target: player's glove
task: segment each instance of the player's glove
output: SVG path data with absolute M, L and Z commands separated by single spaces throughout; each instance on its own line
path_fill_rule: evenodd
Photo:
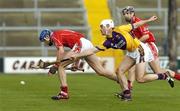
M 54 65 L 51 67 L 50 68 L 48 74 L 49 75 L 51 75 L 56 74 L 56 73 L 58 69 L 58 65 L 54 64 L 56 65 Z
M 45 62 L 40 59 L 38 65 L 40 68 L 44 69 L 48 67 L 50 65 L 49 62 Z
M 78 67 L 74 66 L 68 69 L 72 70 L 70 71 L 74 71 L 74 72 L 78 70 Z

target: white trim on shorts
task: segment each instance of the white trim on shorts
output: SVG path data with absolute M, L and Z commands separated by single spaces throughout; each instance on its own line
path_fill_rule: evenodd
M 159 51 L 155 43 L 153 42 L 149 42 L 144 44 L 148 44 L 146 45 L 150 48 L 152 55 L 153 53 L 154 60 L 158 58 L 159 52 Z

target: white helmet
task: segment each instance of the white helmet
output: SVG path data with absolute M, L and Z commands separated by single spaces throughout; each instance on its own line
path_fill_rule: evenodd
M 101 21 L 100 26 L 103 25 L 101 26 L 107 27 L 107 25 L 109 25 L 111 29 L 112 28 L 114 27 L 114 23 L 112 19 L 105 19 Z

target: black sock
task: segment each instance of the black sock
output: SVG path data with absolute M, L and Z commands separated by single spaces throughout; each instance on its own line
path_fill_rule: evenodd
M 158 80 L 164 80 L 168 77 L 167 76 L 165 73 L 156 74 L 158 75 Z
M 126 90 L 122 93 L 126 94 L 130 94 L 130 90 Z

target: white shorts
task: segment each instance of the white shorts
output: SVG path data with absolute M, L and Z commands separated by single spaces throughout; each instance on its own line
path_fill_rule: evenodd
M 78 52 L 78 53 L 88 49 L 94 48 L 93 44 L 88 40 L 84 38 L 82 38 L 80 39 L 81 43 L 81 46 L 79 46 L 75 44 L 73 48 L 72 47 L 72 51 L 77 52 Z
M 132 52 L 127 51 L 127 54 L 126 55 L 132 58 L 136 61 L 136 65 L 137 64 L 141 62 L 151 62 L 154 58 L 152 53 L 150 49 L 147 45 L 148 44 L 145 44 L 141 42 L 140 44 L 142 47 L 144 51 L 144 61 L 139 60 L 141 59 L 140 51 L 139 53 L 138 48 L 134 51 Z
M 88 49 L 94 48 L 93 44 L 91 43 L 92 42 L 84 38 L 79 39 L 81 40 L 82 45 L 81 52 Z

